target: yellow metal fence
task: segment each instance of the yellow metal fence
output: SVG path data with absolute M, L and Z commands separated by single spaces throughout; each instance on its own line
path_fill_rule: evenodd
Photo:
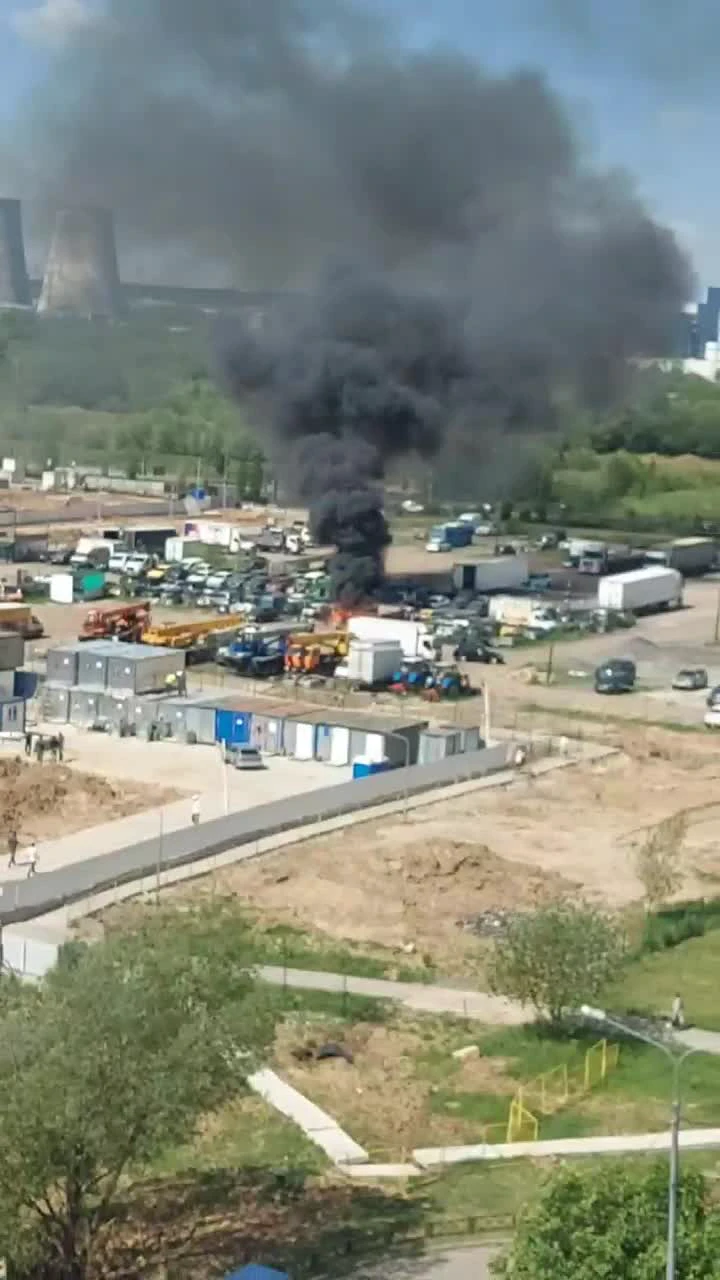
M 599 1041 L 587 1050 L 581 1063 L 575 1066 L 562 1064 L 539 1075 L 518 1089 L 510 1104 L 506 1138 L 507 1142 L 536 1140 L 539 1132 L 539 1117 L 551 1115 L 564 1107 L 572 1098 L 583 1096 L 605 1081 L 610 1071 L 616 1067 L 619 1059 L 619 1046 L 604 1039 Z

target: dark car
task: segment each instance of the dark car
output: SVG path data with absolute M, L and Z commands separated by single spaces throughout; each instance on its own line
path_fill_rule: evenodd
M 706 703 L 709 708 L 720 709 L 720 685 L 712 687 L 706 699 Z
M 595 672 L 594 688 L 597 693 L 607 694 L 629 692 L 634 689 L 636 678 L 636 668 L 635 663 L 627 659 L 612 659 L 597 668 Z
M 453 661 L 460 661 L 490 664 L 505 664 L 504 656 L 487 644 L 460 644 L 453 650 Z
M 687 668 L 679 671 L 672 682 L 672 688 L 676 690 L 698 690 L 705 689 L 708 684 L 708 672 L 703 668 Z

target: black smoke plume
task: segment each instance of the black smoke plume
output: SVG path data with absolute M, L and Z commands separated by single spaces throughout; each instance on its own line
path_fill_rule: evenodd
M 337 543 L 336 586 L 345 598 L 359 597 L 376 587 L 389 534 L 382 513 L 382 484 L 388 465 L 410 455 L 455 450 L 476 460 L 486 438 L 505 438 L 508 469 L 525 434 L 553 427 L 559 403 L 604 404 L 623 388 L 629 357 L 665 353 L 677 311 L 691 292 L 690 270 L 671 233 L 653 221 L 624 176 L 594 169 L 562 104 L 539 74 L 488 75 L 470 59 L 451 52 L 418 52 L 351 0 L 109 0 L 100 15 L 57 60 L 44 90 L 34 93 L 30 131 L 18 128 L 19 149 L 31 162 L 28 191 L 50 204 L 68 199 L 112 208 L 134 242 L 165 256 L 170 248 L 220 265 L 228 282 L 299 290 L 255 333 L 242 326 L 222 343 L 224 374 L 238 396 L 252 396 L 297 493 L 310 501 L 316 531 Z

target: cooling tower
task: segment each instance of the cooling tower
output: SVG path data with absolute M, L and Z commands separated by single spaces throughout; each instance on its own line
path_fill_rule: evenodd
M 90 317 L 114 317 L 122 311 L 122 292 L 119 279 L 112 213 L 103 210 L 74 208 L 61 211 L 57 217 L 37 312 L 49 314 L 72 314 Z
M 21 205 L 19 200 L 11 199 L 0 199 L 0 307 L 29 307 L 31 303 L 31 292 L 26 263 L 23 238 Z

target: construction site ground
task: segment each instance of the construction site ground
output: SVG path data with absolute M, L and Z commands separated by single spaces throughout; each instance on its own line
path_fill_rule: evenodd
M 0 829 L 4 841 L 12 830 L 16 832 L 21 845 L 51 840 L 145 811 L 156 805 L 171 802 L 179 795 L 170 782 L 162 786 L 140 778 L 119 780 L 84 771 L 75 764 L 30 763 L 17 749 L 11 751 L 5 745 L 0 761 Z
M 341 832 L 308 839 L 256 861 L 223 869 L 217 874 L 168 891 L 169 899 L 178 901 L 212 892 L 236 896 L 262 923 L 288 925 L 332 940 L 393 949 L 398 955 L 422 958 L 440 974 L 462 977 L 466 984 L 480 986 L 486 943 L 461 923 L 487 913 L 527 908 L 540 899 L 564 893 L 581 894 L 616 909 L 638 901 L 643 891 L 635 872 L 635 857 L 648 829 L 680 810 L 687 812 L 689 826 L 681 857 L 684 876 L 680 896 L 713 893 L 720 883 L 720 803 L 714 799 L 720 771 L 715 741 L 703 737 L 628 726 L 621 735 L 625 749 L 595 765 L 577 764 L 539 778 L 527 777 L 508 788 L 490 788 L 378 820 L 365 822 Z

